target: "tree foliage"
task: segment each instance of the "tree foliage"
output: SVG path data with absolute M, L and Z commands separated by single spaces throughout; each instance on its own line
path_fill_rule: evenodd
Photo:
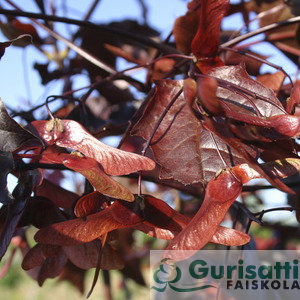
M 253 178 L 265 178 L 277 189 L 289 193 L 292 205 L 289 210 L 296 210 L 299 215 L 299 190 L 296 195 L 289 182 L 282 179 L 299 173 L 300 166 L 297 139 L 300 133 L 299 102 L 299 83 L 292 80 L 282 67 L 272 64 L 242 41 L 251 35 L 242 31 L 230 32 L 222 30 L 222 20 L 232 14 L 241 13 L 248 29 L 250 11 L 266 13 L 258 16 L 260 27 L 252 35 L 265 31 L 265 40 L 281 50 L 293 61 L 299 56 L 298 19 L 292 22 L 282 22 L 280 13 L 275 13 L 278 1 L 253 1 L 230 4 L 228 0 L 194 0 L 188 3 L 186 14 L 175 20 L 171 37 L 164 41 L 159 40 L 159 33 L 148 25 L 127 20 L 101 25 L 47 14 L 48 1 L 35 1 L 41 12 L 37 14 L 25 12 L 15 5 L 13 11 L 0 9 L 6 21 L 1 21 L 1 30 L 10 40 L 0 43 L 0 57 L 13 46 L 24 47 L 33 46 L 47 54 L 45 48 L 51 46 L 56 52 L 56 69 L 50 68 L 50 58 L 47 64 L 36 63 L 34 67 L 45 84 L 58 79 L 65 82 L 61 95 L 49 95 L 44 104 L 50 116 L 39 119 L 34 113 L 40 106 L 10 114 L 19 117 L 27 126 L 21 126 L 9 115 L 2 99 L 0 103 L 1 196 L 0 223 L 1 238 L 0 256 L 4 255 L 10 242 L 21 249 L 24 257 L 22 266 L 41 286 L 47 278 L 69 279 L 81 292 L 84 271 L 96 267 L 94 286 L 100 270 L 121 269 L 124 275 L 144 284 L 139 267 L 140 257 L 133 249 L 132 232 L 140 231 L 154 238 L 166 240 L 166 256 L 172 256 L 172 249 L 180 250 L 180 259 L 186 257 L 186 250 L 198 250 L 211 243 L 229 246 L 244 246 L 252 239 L 248 232 L 252 221 L 261 224 L 262 213 L 259 218 L 245 203 L 236 203 L 237 196 L 247 197 L 242 186 Z M 149 194 L 142 185 L 142 180 L 155 182 L 161 190 L 169 192 L 171 188 L 196 197 L 197 202 L 188 213 L 181 198 L 175 210 L 159 197 L 157 193 Z M 84 175 L 84 192 L 79 195 L 63 188 L 62 179 L 65 170 Z M 55 21 L 79 25 L 71 40 L 67 40 L 55 31 Z M 87 73 L 91 84 L 84 89 L 73 90 L 74 74 Z M 119 146 L 115 148 L 104 144 L 99 138 L 122 135 Z M 30 225 L 38 229 L 34 237 L 36 243 L 30 250 L 25 234 Z M 18 183 L 11 195 L 7 190 L 6 183 L 9 172 L 18 178 Z M 142 68 L 148 72 L 144 81 L 131 76 L 129 71 Z M 242 225 L 234 228 L 221 227 L 222 219 L 229 217 Z M 260 67 L 264 62 L 278 70 L 272 74 L 260 74 Z M 135 65 L 124 70 L 118 70 L 117 61 L 120 57 Z M 49 102 L 60 102 L 60 108 L 53 113 L 49 108 Z M 286 19 L 291 17 L 295 8 L 280 4 L 288 13 Z M 66 51 L 57 51 L 57 40 L 65 45 Z M 22 23 L 18 16 L 26 16 L 32 22 Z M 236 216 L 228 210 L 238 207 Z M 143 94 L 143 100 L 137 101 L 138 92 Z M 40 28 L 46 32 L 46 36 L 40 37 Z M 90 95 L 96 90 L 99 96 L 95 98 Z M 274 23 L 272 30 L 263 27 Z M 51 176 L 46 170 L 54 170 Z M 27 41 L 31 36 L 32 44 Z

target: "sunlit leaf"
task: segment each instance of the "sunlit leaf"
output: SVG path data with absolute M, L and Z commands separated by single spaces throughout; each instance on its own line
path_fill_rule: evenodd
M 92 158 L 99 162 L 107 174 L 112 175 L 123 175 L 138 171 L 139 170 L 150 170 L 154 168 L 155 164 L 151 159 L 132 153 L 113 148 L 103 143 L 95 138 L 85 130 L 83 126 L 76 122 L 71 120 L 66 120 L 54 119 L 49 121 L 36 121 L 32 123 L 38 133 L 49 145 L 56 144 L 57 146 L 69 148 L 77 150 L 81 152 L 88 157 Z

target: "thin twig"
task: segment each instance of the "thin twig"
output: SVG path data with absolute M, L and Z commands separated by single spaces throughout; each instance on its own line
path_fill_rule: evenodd
M 0 9 L 0 14 L 6 15 L 27 17 L 33 19 L 39 19 L 58 22 L 76 25 L 83 27 L 95 29 L 99 30 L 99 32 L 105 32 L 113 34 L 118 36 L 125 37 L 143 44 L 147 46 L 155 48 L 166 54 L 176 53 L 180 55 L 180 51 L 173 47 L 166 44 L 157 42 L 150 38 L 141 35 L 135 34 L 125 30 L 119 28 L 103 25 L 99 25 L 92 23 L 88 21 L 84 21 L 62 17 L 41 14 L 16 10 Z
M 243 211 L 248 218 L 248 219 L 253 221 L 259 224 L 259 225 L 263 225 L 263 222 L 254 216 L 256 215 L 250 211 L 246 206 L 241 203 L 237 201 L 236 200 L 233 204 L 239 211 Z
M 83 20 L 86 21 L 90 18 L 92 14 L 95 10 L 97 6 L 101 0 L 94 0 L 94 1 L 88 11 L 86 15 Z
M 226 47 L 220 47 L 220 50 L 222 50 L 234 52 L 251 58 L 255 60 L 259 61 L 272 67 L 278 70 L 283 72 L 285 76 L 289 78 L 290 81 L 292 86 L 294 85 L 292 80 L 289 74 L 281 67 L 266 60 L 250 53 L 248 53 L 245 51 L 237 49 Z
M 73 171 L 61 164 L 56 164 L 38 163 L 26 163 L 18 161 L 16 165 L 16 169 L 27 170 L 34 170 L 39 168 L 41 169 L 58 170 L 64 170 Z
M 261 190 L 275 189 L 277 187 L 275 187 L 271 185 L 250 185 L 246 186 L 243 186 L 243 191 L 247 192 L 251 192 Z M 298 187 L 300 186 L 300 182 L 292 182 L 285 184 L 289 187 Z
M 230 36 L 229 40 L 231 40 L 236 37 L 245 26 L 247 26 L 248 29 L 248 25 L 252 22 L 256 20 L 258 20 L 266 16 L 277 12 L 281 10 L 285 7 L 288 6 L 284 3 L 283 3 L 276 6 L 271 8 L 271 9 L 264 11 L 256 15 L 256 17 L 251 20 L 250 20 L 245 24 L 238 29 L 239 30 L 234 31 L 232 35 Z
M 54 117 L 49 107 L 48 102 L 48 100 L 50 99 L 46 98 L 46 102 L 45 105 L 48 113 L 52 120 L 53 118 L 54 120 Z
M 53 37 L 58 40 L 62 42 L 68 47 L 73 50 L 78 54 L 96 66 L 111 74 L 115 74 L 116 70 L 102 61 L 98 58 L 92 55 L 85 50 L 75 44 L 54 31 L 43 24 L 37 21 L 33 18 L 31 18 L 31 21 L 41 28 L 47 32 Z M 21 10 L 18 6 L 11 1 L 9 0 L 4 0 L 18 10 L 22 11 Z
M 276 207 L 274 208 L 269 209 L 265 210 L 261 210 L 263 211 L 257 213 L 253 213 L 254 217 L 255 216 L 259 215 L 258 216 L 262 215 L 262 216 L 266 213 L 277 211 L 289 211 L 291 212 L 297 210 L 295 211 L 300 211 L 300 208 L 292 207 Z
M 220 45 L 222 47 L 230 47 L 247 39 L 252 37 L 269 31 L 280 27 L 284 27 L 292 24 L 299 23 L 300 21 L 300 16 L 296 16 L 298 17 L 290 18 L 290 19 L 275 23 L 265 26 L 253 31 L 237 37 L 231 40 Z

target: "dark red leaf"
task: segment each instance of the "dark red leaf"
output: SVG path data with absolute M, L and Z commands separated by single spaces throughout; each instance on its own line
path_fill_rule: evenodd
M 22 263 L 22 268 L 25 270 L 29 270 L 42 265 L 45 259 L 45 257 L 42 250 L 42 245 L 40 244 L 36 244 L 35 246 L 30 249 L 24 257 Z
M 35 239 L 38 243 L 60 245 L 64 246 L 73 245 L 90 242 L 109 232 L 118 228 L 128 227 L 128 225 L 124 225 L 119 223 L 112 217 L 110 209 L 106 209 L 102 211 L 88 216 L 85 219 L 79 218 L 59 223 L 54 224 L 50 226 L 40 229 L 35 235 Z
M 228 84 L 229 90 L 220 86 L 217 90 L 217 97 L 222 98 L 231 111 L 244 115 L 257 117 L 257 114 L 253 105 L 248 99 L 250 99 L 255 105 L 264 118 L 268 118 L 272 116 L 284 114 L 285 111 L 280 101 L 276 97 L 273 91 L 251 78 L 246 71 L 244 65 L 240 65 L 236 66 L 226 66 L 214 69 L 208 73 L 208 75 L 219 79 L 225 80 Z M 238 87 L 242 88 L 247 90 L 253 94 L 259 95 L 255 98 L 253 95 L 247 94 L 242 91 L 238 92 Z M 237 86 L 234 90 L 230 89 L 230 83 L 234 84 Z M 249 118 L 245 117 L 240 121 L 249 122 Z M 263 118 L 261 118 L 261 124 L 263 127 Z M 264 99 L 259 98 L 261 95 Z M 224 109 L 227 108 L 223 104 Z M 269 102 L 266 101 L 267 98 Z
M 221 114 L 223 111 L 221 104 L 216 95 L 217 87 L 217 82 L 214 78 L 206 77 L 205 78 L 199 79 L 197 83 L 198 83 L 198 98 L 201 103 L 205 109 L 214 114 Z
M 222 20 L 225 15 L 228 8 L 229 2 L 228 0 L 217 0 L 213 1 L 207 0 L 202 0 L 200 9 L 198 30 L 192 42 L 191 48 L 193 53 L 198 59 L 201 58 L 213 57 L 217 54 L 219 43 L 219 39 L 220 25 Z
M 38 282 L 39 286 L 42 286 L 44 282 L 47 278 L 54 278 L 58 276 L 62 271 L 67 262 L 67 258 L 63 250 L 61 249 L 59 253 L 53 257 L 49 258 L 48 259 L 47 257 L 42 266 L 38 276 Z
M 13 152 L 21 148 L 21 147 L 30 143 L 41 146 L 42 145 L 41 141 L 37 139 L 37 137 L 32 134 L 28 131 L 21 127 L 15 120 L 10 117 L 2 100 L 0 98 L 0 151 Z
M 69 148 L 77 150 L 89 157 L 94 159 L 100 163 L 106 173 L 110 175 L 123 175 L 138 171 L 139 170 L 151 170 L 155 168 L 155 163 L 149 158 L 110 147 L 95 138 L 85 130 L 83 126 L 76 122 L 71 120 L 53 119 L 49 121 L 35 121 L 31 123 L 35 128 L 38 133 L 49 145 L 56 144 L 57 146 Z
M 59 280 L 66 280 L 72 283 L 79 291 L 82 295 L 84 292 L 84 279 L 86 272 L 86 270 L 83 270 L 77 267 L 69 261 L 67 261 L 67 263 L 63 269 L 59 276 Z
M 153 142 L 164 136 L 159 142 L 151 146 L 155 159 L 162 168 L 160 174 L 160 179 L 174 179 L 184 184 L 189 184 L 196 183 L 201 181 L 205 183 L 209 181 L 213 176 L 224 168 L 224 164 L 220 158 L 218 151 L 220 151 L 225 162 L 230 167 L 241 163 L 245 161 L 233 150 L 228 147 L 220 138 L 216 137 L 213 140 L 211 133 L 203 127 L 199 121 L 195 118 L 188 105 L 181 107 L 187 103 L 183 95 L 180 95 L 168 112 L 158 128 L 153 138 Z M 157 90 L 155 95 L 140 120 L 133 128 L 132 133 L 140 136 L 147 140 L 155 126 L 157 120 L 175 95 L 183 87 L 183 81 L 179 80 L 175 81 L 171 80 L 162 80 L 157 83 Z M 181 110 L 174 121 L 174 116 Z M 168 130 L 171 122 L 173 126 Z
M 111 246 L 109 244 L 105 244 L 102 250 L 101 267 L 103 270 L 122 269 L 124 268 L 124 260 L 123 258 L 118 251 L 117 251 Z
M 263 63 L 261 61 L 253 59 L 254 58 L 241 54 L 243 53 L 238 53 L 231 51 L 226 51 L 225 57 L 225 61 L 226 65 L 230 66 L 231 65 L 238 65 L 241 63 L 245 64 L 246 69 L 249 74 L 255 76 L 259 75 L 260 68 Z M 257 57 L 263 59 L 268 59 L 268 57 L 248 50 L 244 52 L 246 53 Z
M 144 202 L 145 206 L 144 210 L 144 224 L 150 226 L 169 230 L 174 232 L 178 232 L 189 222 L 189 218 L 186 217 L 170 207 L 170 206 L 161 200 L 148 195 L 143 196 L 145 200 Z
M 38 228 L 46 227 L 54 223 L 61 222 L 66 220 L 59 208 L 52 203 L 49 199 L 42 197 L 33 197 L 35 198 L 30 198 L 18 226 L 25 226 L 32 225 Z
M 84 219 L 79 218 L 72 220 L 51 225 L 38 231 L 35 238 L 38 243 L 60 245 L 64 246 L 90 242 L 111 231 L 116 229 L 134 226 L 143 222 L 147 225 L 154 227 L 165 228 L 169 230 L 179 232 L 182 228 L 182 224 L 188 224 L 188 219 L 174 210 L 161 200 L 148 196 L 144 198 L 138 196 L 134 202 L 128 202 L 120 200 L 116 200 L 112 205 L 97 213 L 88 216 Z
M 277 72 L 272 74 L 268 74 L 258 75 L 256 78 L 257 81 L 261 83 L 266 87 L 272 90 L 277 94 L 279 91 L 282 85 L 285 78 L 285 74 L 281 71 L 279 71 Z
M 35 191 L 35 195 L 38 196 L 44 197 L 50 199 L 57 207 L 68 208 L 73 208 L 76 200 L 77 200 L 79 196 L 78 195 L 63 188 L 57 185 L 46 179 L 44 179 L 41 185 L 36 187 Z
M 132 193 L 126 188 L 122 185 L 107 175 L 106 174 L 96 160 L 88 157 L 85 158 L 74 155 L 63 155 L 63 164 L 67 167 L 75 171 L 80 173 L 89 180 L 89 181 L 94 187 L 98 191 L 105 195 L 115 198 L 122 199 L 128 201 L 133 201 L 134 197 Z
M 103 205 L 106 201 L 107 200 L 104 195 L 103 195 L 97 191 L 96 191 L 82 197 L 78 200 L 74 209 L 74 212 L 77 217 L 82 218 L 95 213 L 99 212 L 103 207 L 102 208 Z
M 290 140 L 280 140 L 270 143 L 262 143 L 261 149 L 262 147 L 264 150 L 260 156 L 263 161 L 268 162 L 273 161 L 279 159 L 283 159 L 287 157 L 294 158 L 298 158 L 298 157 L 294 152 L 294 144 L 293 140 L 288 139 Z
M 285 158 L 287 159 L 283 159 L 270 162 L 263 164 L 264 168 L 270 173 L 279 178 L 285 178 L 293 175 L 299 172 L 300 170 L 300 162 L 299 158 Z M 259 173 L 255 174 L 254 170 L 252 170 L 252 177 L 250 178 L 261 178 Z
M 130 203 L 122 201 L 118 201 L 113 205 L 110 208 L 112 217 L 113 217 L 115 221 L 121 224 L 126 225 L 128 226 L 137 224 L 143 222 L 144 218 L 144 205 L 143 198 L 140 202 L 140 198 L 136 198 L 135 201 Z
M 154 63 L 153 70 L 152 70 L 148 73 L 148 77 L 152 77 L 151 78 L 153 81 L 163 79 L 166 75 L 167 74 L 172 71 L 176 63 L 177 62 L 173 59 L 167 58 L 163 59 L 161 59 Z
M 43 254 L 45 257 L 46 258 L 55 257 L 53 256 L 58 255 L 61 249 L 61 247 L 57 245 L 51 245 L 41 244 L 41 246 Z
M 199 59 L 196 64 L 198 68 L 203 74 L 207 74 L 212 70 L 216 68 L 222 67 L 226 65 L 224 63 L 217 55 L 216 57 L 208 58 L 204 58 L 203 60 Z
M 68 258 L 73 264 L 82 269 L 87 270 L 91 268 L 95 268 L 97 265 L 98 256 L 101 248 L 101 244 L 99 240 L 96 240 L 92 242 L 79 245 L 67 246 L 63 247 L 64 250 Z M 124 263 L 122 258 L 118 252 L 112 248 L 109 244 L 105 244 L 102 250 L 101 255 L 101 261 L 100 268 L 103 270 L 120 269 L 124 267 Z
M 290 98 L 287 99 L 286 110 L 288 113 L 292 113 L 293 109 L 294 109 L 295 105 L 299 105 L 300 103 L 300 83 L 298 80 L 292 89 L 291 93 Z
M 242 185 L 252 179 L 261 177 L 261 175 L 246 164 L 234 167 L 231 171 L 226 171 L 222 173 L 216 178 L 210 181 L 206 189 L 205 198 L 200 209 L 187 226 L 175 238 L 169 245 L 167 250 L 179 250 L 179 252 L 166 251 L 165 257 L 172 257 L 176 259 L 181 259 L 192 255 L 184 250 L 198 250 L 207 244 L 212 237 L 216 234 L 215 238 L 219 242 L 218 238 L 221 237 L 226 244 L 230 241 L 227 239 L 229 231 L 218 227 L 234 200 L 238 197 L 242 190 Z M 292 175 L 299 171 L 300 167 L 300 160 L 294 159 L 278 161 L 265 164 L 264 167 L 271 173 L 276 173 L 279 178 L 283 178 Z M 236 232 L 231 236 L 230 245 L 244 244 L 250 241 L 248 236 L 241 233 Z M 220 233 L 216 233 L 217 229 Z
M 22 181 L 18 183 L 14 190 L 12 194 L 14 199 L 13 203 L 8 205 L 8 207 L 5 222 L 2 228 L 2 231 L 0 237 L 0 261 L 5 253 L 13 235 L 26 206 L 28 199 L 32 191 L 32 178 L 29 176 L 27 176 L 22 179 Z
M 222 124 L 218 123 L 213 120 L 203 116 L 205 123 L 205 127 L 222 139 L 233 149 L 236 151 L 258 172 L 272 184 L 282 191 L 293 194 L 292 190 L 279 180 L 277 176 L 272 174 L 261 165 L 257 161 L 259 152 L 257 148 L 247 144 L 243 143 L 237 138 L 233 134 L 227 127 Z
M 173 33 L 177 49 L 187 55 L 191 53 L 191 44 L 194 37 L 197 31 L 197 29 L 199 21 L 199 17 L 196 11 L 188 11 L 184 16 L 178 17 L 175 21 L 173 28 Z
M 197 91 L 198 89 L 196 81 L 190 78 L 184 80 L 183 89 L 184 97 L 189 105 L 192 106 L 193 103 L 197 95 Z
M 95 240 L 91 242 L 78 245 L 64 246 L 63 248 L 69 260 L 76 266 L 82 269 L 83 269 L 87 270 L 91 268 L 95 268 L 97 264 L 98 255 L 101 248 L 101 243 L 99 240 Z
M 13 199 L 7 188 L 7 176 L 10 171 L 14 168 L 14 163 L 12 154 L 8 152 L 4 152 L 0 151 L 0 191 L 1 189 L 0 198 L 0 203 L 5 204 L 11 204 L 13 201 Z

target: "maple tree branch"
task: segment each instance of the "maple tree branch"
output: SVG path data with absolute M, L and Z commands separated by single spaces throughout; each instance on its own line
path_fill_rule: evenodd
M 100 139 L 107 136 L 112 135 L 116 135 L 125 134 L 123 133 L 127 130 L 125 128 L 130 124 L 129 120 L 128 122 L 118 125 L 109 124 L 105 125 L 100 129 L 94 132 L 91 132 L 92 135 L 97 138 Z
M 101 0 L 94 0 L 94 1 L 86 14 L 83 20 L 86 21 L 89 19 L 95 10 L 97 6 Z
M 56 170 L 64 170 L 73 171 L 73 170 L 68 168 L 61 164 L 57 164 L 39 163 L 24 163 L 23 161 L 20 161 L 16 162 L 16 165 L 15 169 L 28 170 L 34 170 L 39 168 L 43 169 Z
M 170 54 L 174 53 L 181 54 L 177 49 L 169 45 L 162 43 L 157 42 L 147 37 L 141 35 L 135 34 L 125 30 L 106 25 L 98 25 L 88 21 L 84 21 L 68 18 L 49 15 L 42 14 L 38 13 L 27 12 L 15 10 L 0 9 L 0 14 L 14 16 L 28 17 L 28 18 L 45 20 L 49 21 L 53 21 L 63 23 L 71 24 L 83 27 L 100 30 L 98 32 L 105 32 L 113 34 L 118 36 L 122 36 L 138 42 L 143 44 L 157 49 L 166 54 Z
M 112 67 L 107 64 L 101 60 L 75 44 L 71 41 L 65 38 L 50 28 L 41 23 L 35 19 L 31 17 L 31 21 L 44 30 L 53 37 L 58 40 L 65 44 L 68 47 L 74 51 L 79 55 L 91 63 L 103 70 L 111 74 L 115 74 L 117 71 Z M 20 7 L 19 7 L 10 0 L 4 0 L 19 11 L 22 11 Z
M 197 185 L 184 186 L 179 183 L 166 180 L 159 180 L 147 175 L 143 175 L 143 180 L 159 184 L 160 185 L 167 186 L 178 189 L 182 191 L 191 195 L 199 197 L 201 193 L 198 192 L 203 188 Z M 42 169 L 57 170 L 63 170 L 74 171 L 68 168 L 61 164 L 34 163 L 25 163 L 20 161 L 16 163 L 16 169 L 19 168 L 23 170 L 32 170 L 40 168 Z M 252 192 L 260 190 L 275 189 L 275 187 L 268 185 L 254 185 L 250 186 L 243 186 L 243 192 Z M 124 175 L 122 177 L 137 179 L 139 174 L 133 172 L 132 174 Z M 299 180 L 295 182 L 287 183 L 285 184 L 289 187 L 298 187 L 300 184 Z
M 248 218 L 248 219 L 253 221 L 259 224 L 259 225 L 263 225 L 263 222 L 257 218 L 255 217 L 255 213 L 251 212 L 246 206 L 238 201 L 236 201 L 232 204 L 237 208 L 237 212 L 236 216 L 238 216 L 238 212 L 241 211 L 243 211 Z M 236 226 L 233 226 L 233 230 L 235 227 Z M 237 218 L 234 219 L 237 220 Z
M 250 219 L 249 218 L 247 225 L 246 230 L 245 228 L 245 233 L 248 234 L 253 221 Z M 244 250 L 245 245 L 244 244 L 241 248 L 241 250 Z
M 233 32 L 234 33 L 230 36 L 229 40 L 231 40 L 237 36 L 241 31 L 243 29 L 246 27 L 248 29 L 251 22 L 258 20 L 271 14 L 275 13 L 279 11 L 288 5 L 285 4 L 287 3 L 283 3 L 276 6 L 271 8 L 271 9 L 266 10 L 256 15 L 256 17 L 252 19 L 247 22 L 237 30 Z
M 268 65 L 278 70 L 283 72 L 285 76 L 289 78 L 290 81 L 292 86 L 294 85 L 292 80 L 288 73 L 281 67 L 266 60 L 250 53 L 248 53 L 245 51 L 228 47 L 221 46 L 219 49 L 222 51 L 229 51 L 244 55 L 258 61 Z
M 300 22 L 300 16 L 295 17 L 291 18 L 290 19 L 275 23 L 265 26 L 253 31 L 237 37 L 231 40 L 220 45 L 222 47 L 230 47 L 247 39 L 262 33 L 264 33 L 277 28 L 286 26 Z
M 143 85 L 142 83 L 133 78 L 123 75 L 121 74 L 126 71 L 128 69 L 121 71 L 111 76 L 101 79 L 101 80 L 86 86 L 76 89 L 68 91 L 60 95 L 51 95 L 47 97 L 48 101 L 48 103 L 55 101 L 58 99 L 63 99 L 71 101 L 83 102 L 84 99 L 78 99 L 74 97 L 70 96 L 71 95 L 76 92 L 86 89 L 90 89 L 90 93 L 96 88 L 109 81 L 112 81 L 121 79 L 125 80 L 130 84 L 137 83 Z M 46 105 L 46 103 L 42 103 L 32 108 L 27 111 L 21 111 L 17 112 L 11 108 L 9 108 L 12 112 L 12 117 L 18 116 L 22 117 L 24 115 L 30 114 L 36 110 Z M 89 91 L 85 94 L 89 93 Z
M 260 190 L 262 190 L 274 189 L 277 188 L 271 185 L 249 185 L 247 186 L 243 186 L 243 191 L 248 192 L 252 192 Z M 298 181 L 296 182 L 287 183 L 285 184 L 289 187 L 296 187 L 300 186 L 300 182 Z
M 262 212 L 253 213 L 254 216 L 262 216 L 259 218 L 262 218 L 265 213 L 267 213 L 277 211 L 291 211 L 289 212 L 300 210 L 300 208 L 292 207 L 277 207 L 269 209 L 265 210 L 260 211 Z
M 142 12 L 143 20 L 144 20 L 144 24 L 146 24 L 147 26 L 148 22 L 148 8 L 144 1 L 145 0 L 137 0 L 137 1 L 139 4 L 141 8 Z
M 12 109 L 9 109 L 13 112 L 11 116 L 14 117 L 18 116 L 23 117 L 21 116 L 29 114 L 42 107 L 45 106 L 46 103 L 42 103 L 34 107 L 27 111 L 21 111 L 17 112 Z M 52 98 L 54 99 L 49 99 L 48 102 L 49 103 L 56 101 L 58 99 L 68 99 L 70 101 L 81 101 L 77 99 L 72 97 L 64 96 L 63 94 L 61 95 L 52 95 L 47 98 Z

